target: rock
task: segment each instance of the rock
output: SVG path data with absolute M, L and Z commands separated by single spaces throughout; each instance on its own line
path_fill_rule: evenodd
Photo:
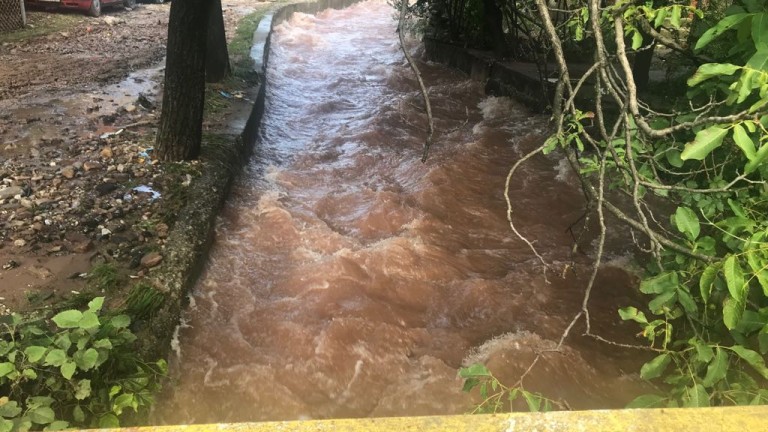
M 11 198 L 15 197 L 14 196 L 23 194 L 24 192 L 23 188 L 22 188 L 18 186 L 11 186 L 3 189 L 0 189 L 0 200 Z
M 161 254 L 157 252 L 150 252 L 142 257 L 140 261 L 141 266 L 147 268 L 151 268 L 156 266 L 162 262 L 163 258 Z
M 95 188 L 96 191 L 99 196 L 102 196 L 107 194 L 117 189 L 119 187 L 113 183 L 99 183 Z
M 89 240 L 83 240 L 85 241 L 78 242 L 74 244 L 72 248 L 73 252 L 78 253 L 84 253 L 88 252 L 92 250 L 94 246 L 93 241 Z
M 68 179 L 72 179 L 75 175 L 75 169 L 72 165 L 64 167 L 61 170 L 61 176 L 62 176 Z
M 156 233 L 158 237 L 159 238 L 163 239 L 167 238 L 169 230 L 169 228 L 167 224 L 161 223 L 156 225 Z
M 42 266 L 37 266 L 33 265 L 26 268 L 26 272 L 40 279 L 49 279 L 54 276 L 52 272 L 48 269 Z
M 108 159 L 113 157 L 113 151 L 110 147 L 106 147 L 101 150 L 100 154 L 102 158 Z
M 96 170 L 101 168 L 101 164 L 97 162 L 93 161 L 87 161 L 83 163 L 83 170 L 87 172 L 89 171 Z
M 5 270 L 9 270 L 15 268 L 19 266 L 19 263 L 13 260 L 9 260 L 7 263 L 2 266 L 2 269 Z
M 22 239 L 18 239 L 13 242 L 14 246 L 18 247 L 22 247 L 26 245 L 26 240 Z

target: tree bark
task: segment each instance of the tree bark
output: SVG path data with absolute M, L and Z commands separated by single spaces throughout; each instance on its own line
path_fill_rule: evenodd
M 204 107 L 206 42 L 209 4 L 211 0 L 179 0 L 172 1 L 168 29 L 167 53 L 162 107 L 159 128 L 156 140 L 156 150 L 158 158 L 165 161 L 175 161 L 196 159 L 199 155 L 202 136 L 202 123 Z
M 209 16 L 206 55 L 206 81 L 210 83 L 218 82 L 230 75 L 231 71 L 230 66 L 222 11 L 221 0 L 210 0 L 209 7 L 210 7 Z

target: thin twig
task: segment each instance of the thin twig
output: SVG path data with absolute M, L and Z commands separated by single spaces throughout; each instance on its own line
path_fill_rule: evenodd
M 401 47 L 406 59 L 414 73 L 416 77 L 425 103 L 428 120 L 428 135 L 425 142 L 421 162 L 426 162 L 434 133 L 434 124 L 431 105 L 427 90 L 424 83 L 420 72 L 412 57 L 408 51 L 405 44 L 403 26 L 406 17 L 408 6 L 408 0 L 401 0 L 401 7 L 399 20 L 397 30 Z

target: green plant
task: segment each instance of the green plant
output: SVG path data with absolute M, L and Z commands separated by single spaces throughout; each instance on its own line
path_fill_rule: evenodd
M 164 294 L 146 283 L 141 282 L 134 285 L 126 300 L 125 312 L 136 319 L 145 319 L 151 317 L 161 308 L 165 301 Z
M 101 313 L 104 297 L 98 297 L 91 300 L 86 311 L 72 310 L 61 311 L 50 319 L 28 319 L 14 314 L 11 323 L 6 325 L 7 332 L 0 342 L 0 395 L 0 431 L 40 429 L 55 430 L 70 427 L 117 427 L 130 409 L 137 413 L 148 408 L 153 402 L 153 395 L 160 387 L 159 381 L 166 373 L 165 361 L 148 364 L 141 361 L 131 347 L 136 338 L 128 328 L 131 319 L 126 315 L 106 316 Z
M 459 376 L 464 379 L 463 391 L 469 392 L 477 388 L 482 401 L 473 409 L 472 414 L 481 413 L 495 413 L 513 409 L 515 402 L 519 400 L 524 401 L 529 412 L 550 411 L 556 402 L 549 399 L 538 393 L 526 391 L 519 385 L 509 387 L 500 382 L 491 372 L 488 368 L 481 364 L 474 364 L 460 369 Z
M 100 292 L 111 292 L 119 286 L 122 280 L 117 268 L 113 263 L 102 263 L 94 266 L 91 270 L 88 277 L 88 284 L 91 288 Z

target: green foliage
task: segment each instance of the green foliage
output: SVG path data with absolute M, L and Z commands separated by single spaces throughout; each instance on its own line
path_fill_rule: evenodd
M 111 263 L 102 263 L 93 267 L 90 272 L 88 278 L 88 283 L 90 287 L 99 292 L 110 292 L 116 289 L 121 284 L 122 279 L 115 265 Z
M 126 300 L 126 313 L 131 316 L 138 319 L 146 319 L 151 317 L 161 308 L 165 301 L 165 295 L 148 284 L 142 282 L 134 285 Z
M 530 412 L 551 411 L 555 402 L 538 393 L 527 391 L 520 387 L 507 387 L 494 376 L 487 367 L 481 364 L 475 364 L 460 369 L 459 376 L 464 379 L 463 391 L 470 392 L 476 388 L 482 400 L 471 413 L 496 413 L 514 409 L 516 401 L 523 401 Z
M 0 431 L 40 429 L 55 430 L 72 427 L 118 427 L 129 409 L 134 412 L 147 409 L 153 402 L 153 393 L 159 389 L 159 381 L 166 373 L 166 366 L 163 360 L 153 364 L 145 364 L 137 358 L 131 347 L 136 338 L 128 328 L 131 319 L 125 315 L 108 316 L 102 313 L 104 297 L 97 297 L 90 301 L 86 310 L 64 310 L 50 318 L 50 324 L 45 320 L 26 320 L 18 315 L 14 315 L 5 335 L 0 341 L 0 394 L 6 395 L 0 398 Z
M 595 173 L 603 171 L 608 186 L 622 191 L 635 202 L 635 230 L 645 220 L 666 243 L 657 242 L 639 290 L 647 296 L 647 304 L 621 308 L 619 318 L 637 323 L 649 347 L 657 354 L 640 369 L 641 378 L 664 384 L 665 395 L 641 395 L 629 405 L 633 407 L 740 405 L 768 403 L 766 355 L 768 351 L 768 199 L 768 37 L 768 4 L 755 0 L 741 0 L 725 12 L 725 16 L 695 40 L 695 54 L 710 58 L 687 79 L 688 93 L 673 103 L 675 107 L 688 107 L 669 114 L 669 106 L 653 107 L 635 113 L 623 106 L 612 136 L 590 134 L 582 125 L 589 119 L 575 106 L 564 116 L 560 135 L 551 136 L 542 148 L 545 153 L 557 148 L 580 149 L 581 174 L 590 182 L 595 182 Z M 641 21 L 670 30 L 686 25 L 683 18 L 690 9 L 684 5 L 619 1 L 601 12 L 600 22 L 606 34 L 623 27 L 624 37 L 634 50 L 642 46 Z M 645 200 L 648 191 L 664 199 L 673 210 L 667 213 Z M 735 41 L 727 52 L 712 49 L 714 43 L 726 38 Z M 583 142 L 593 142 L 593 153 L 581 153 Z M 614 19 L 620 11 L 623 26 L 614 28 Z M 578 31 L 588 34 L 587 27 Z

